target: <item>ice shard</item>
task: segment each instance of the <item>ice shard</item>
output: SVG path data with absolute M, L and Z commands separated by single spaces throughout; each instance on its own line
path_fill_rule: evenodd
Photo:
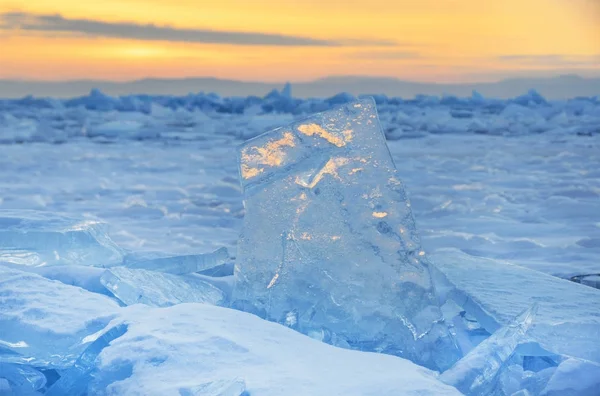
M 178 256 L 168 257 L 159 255 L 155 256 L 151 255 L 147 256 L 139 255 L 126 255 L 122 265 L 129 268 L 138 268 L 156 271 L 178 275 L 194 273 L 210 269 L 223 264 L 229 259 L 229 254 L 227 248 L 223 247 L 211 253 L 203 254 Z
M 440 379 L 444 382 L 455 387 L 465 394 L 474 396 L 491 394 L 496 384 L 496 380 L 501 369 L 505 367 L 519 344 L 525 340 L 525 336 L 533 321 L 539 306 L 535 305 L 519 315 L 510 325 L 501 328 L 473 349 L 453 366 L 441 375 Z
M 372 100 L 365 99 L 270 132 L 248 141 L 241 148 L 239 161 L 246 213 L 236 261 L 236 284 L 231 306 L 283 324 L 327 342 L 348 348 L 399 355 L 434 369 L 447 369 L 458 357 L 458 351 L 444 323 L 432 284 L 428 259 L 421 248 L 410 205 L 390 154 Z
M 30 394 L 42 388 L 46 385 L 46 378 L 41 372 L 30 366 L 16 364 L 0 363 L 0 378 L 3 378 L 7 380 L 13 393 L 16 394 Z
M 61 396 L 68 395 L 77 396 L 86 393 L 86 388 L 89 381 L 90 374 L 95 367 L 95 363 L 96 359 L 102 350 L 108 346 L 110 342 L 126 333 L 127 329 L 127 324 L 120 324 L 111 328 L 91 343 L 77 360 L 74 365 L 63 373 L 58 381 L 48 388 L 44 395 L 51 396 Z
M 530 329 L 529 335 L 541 348 L 554 354 L 571 356 L 600 363 L 600 303 L 600 290 L 574 283 L 570 281 L 529 269 L 497 260 L 471 256 L 455 249 L 439 249 L 432 256 L 433 263 L 446 277 L 454 288 L 447 293 L 449 299 L 453 300 L 475 318 L 490 333 L 512 322 L 516 316 L 538 301 L 539 305 L 535 326 Z
M 224 292 L 195 275 L 187 275 L 183 276 L 139 269 L 131 269 L 123 267 L 113 267 L 102 275 L 100 282 L 116 297 L 126 305 L 130 305 L 138 303 L 158 307 L 164 307 L 187 302 L 209 303 L 215 305 L 223 304 L 225 297 Z
M 114 242 L 108 236 L 105 224 L 95 220 L 80 220 L 49 213 L 30 210 L 1 210 L 0 215 L 0 261 L 30 266 L 67 265 L 110 266 L 120 264 L 123 258 L 122 252 Z

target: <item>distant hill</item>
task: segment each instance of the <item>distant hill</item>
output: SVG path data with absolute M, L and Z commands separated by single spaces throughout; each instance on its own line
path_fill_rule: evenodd
M 363 77 L 329 77 L 310 82 L 292 84 L 293 97 L 329 97 L 341 92 L 347 92 L 354 95 L 365 94 L 381 94 L 411 98 L 418 94 L 468 96 L 475 90 L 487 97 L 504 98 L 514 97 L 525 93 L 530 89 L 534 89 L 549 99 L 559 99 L 580 96 L 593 96 L 600 95 L 600 78 L 585 78 L 575 75 L 567 75 L 549 78 L 528 78 L 510 79 L 489 83 L 455 84 L 439 84 L 412 82 L 391 78 Z M 250 95 L 263 96 L 273 89 L 280 89 L 285 83 L 246 82 L 211 78 L 184 78 L 180 79 L 145 79 L 127 82 L 84 80 L 53 82 L 6 80 L 0 80 L 0 98 L 13 98 L 31 95 L 37 96 L 72 97 L 88 94 L 92 88 L 97 88 L 109 95 L 146 94 L 185 95 L 189 93 L 206 92 L 213 92 L 223 96 L 246 96 Z

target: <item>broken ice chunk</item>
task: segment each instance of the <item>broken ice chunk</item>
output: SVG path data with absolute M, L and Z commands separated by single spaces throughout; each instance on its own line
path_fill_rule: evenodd
M 587 286 L 593 287 L 597 289 L 600 289 L 600 274 L 589 274 L 587 275 L 579 275 L 571 277 L 570 280 Z
M 436 268 L 440 270 L 454 287 L 447 296 L 458 303 L 490 333 L 505 325 L 510 324 L 515 316 L 535 303 L 539 301 L 539 309 L 534 327 L 530 330 L 529 335 L 541 348 L 554 354 L 567 355 L 600 363 L 600 299 L 600 290 L 580 285 L 573 282 L 522 267 L 495 260 L 471 256 L 455 249 L 441 249 L 436 251 L 432 260 Z
M 60 282 L 46 279 L 36 274 L 5 267 L 0 264 L 0 362 L 23 364 L 60 369 L 70 366 L 86 347 L 89 342 L 87 337 L 104 328 L 117 313 L 118 304 L 106 296 L 89 292 L 78 287 L 66 285 Z
M 121 324 L 111 328 L 99 337 L 88 346 L 72 367 L 64 371 L 59 380 L 49 387 L 45 394 L 47 396 L 82 395 L 85 391 L 90 379 L 89 376 L 91 372 L 95 367 L 95 361 L 102 350 L 108 346 L 112 341 L 126 333 L 127 329 L 127 324 Z
M 225 296 L 221 290 L 195 275 L 181 276 L 140 269 L 131 269 L 123 267 L 114 267 L 105 272 L 100 279 L 101 283 L 122 302 L 126 305 L 130 305 L 138 303 L 159 307 L 164 307 L 187 302 L 197 302 L 218 305 L 224 302 Z
M 108 237 L 105 224 L 94 220 L 79 220 L 48 213 L 29 210 L 1 210 L 0 215 L 0 260 L 28 266 L 63 265 L 112 266 L 122 262 L 122 252 L 114 242 Z
M 491 394 L 501 368 L 505 366 L 520 342 L 524 340 L 525 334 L 530 327 L 537 311 L 537 304 L 515 318 L 513 323 L 498 330 L 487 339 L 482 342 L 454 365 L 439 377 L 442 381 L 457 388 L 462 392 L 469 395 L 487 395 Z
M 7 379 L 3 378 L 0 378 L 0 395 L 4 395 L 5 393 L 10 395 L 12 392 L 11 387 Z
M 123 263 L 124 266 L 130 268 L 138 268 L 179 275 L 192 273 L 202 271 L 216 267 L 228 261 L 229 255 L 228 251 L 224 246 L 211 253 L 203 254 L 166 257 L 139 256 L 131 255 L 126 256 Z
M 556 370 L 556 367 L 548 367 L 538 372 L 528 371 L 524 371 L 521 383 L 521 390 L 525 390 L 534 395 L 539 395 L 550 379 Z
M 33 273 L 40 275 L 47 279 L 56 280 L 67 285 L 76 286 L 95 293 L 108 294 L 105 287 L 100 282 L 100 278 L 106 269 L 102 268 L 73 265 L 61 265 L 37 267 L 17 265 L 13 263 L 1 263 L 6 267 Z
M 386 144 L 372 100 L 362 100 L 325 113 L 315 115 L 303 122 L 275 130 L 246 142 L 240 150 L 240 171 L 246 212 L 242 234 L 239 241 L 233 307 L 255 313 L 269 320 L 285 324 L 305 334 L 321 334 L 324 341 L 367 351 L 376 351 L 402 356 L 431 368 L 448 368 L 458 357 L 458 351 L 447 330 L 432 286 L 428 260 L 421 248 L 409 203 Z
M 32 367 L 25 365 L 2 363 L 0 361 L 0 378 L 5 378 L 8 382 L 13 394 L 29 394 L 44 387 L 46 383 L 46 377 L 39 371 Z

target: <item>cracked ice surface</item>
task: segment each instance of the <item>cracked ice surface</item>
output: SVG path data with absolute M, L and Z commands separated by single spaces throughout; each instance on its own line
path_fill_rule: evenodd
M 431 368 L 446 368 L 456 360 L 458 352 L 450 339 L 434 294 L 427 258 L 421 248 L 409 203 L 386 144 L 372 100 L 362 100 L 260 136 L 247 142 L 240 150 L 240 170 L 246 211 L 236 265 L 236 287 L 232 298 L 233 306 L 286 325 L 311 336 L 339 346 L 399 355 Z

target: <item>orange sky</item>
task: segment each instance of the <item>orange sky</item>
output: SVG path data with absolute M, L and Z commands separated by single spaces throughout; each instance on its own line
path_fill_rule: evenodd
M 95 79 L 129 80 L 147 77 L 208 76 L 233 79 L 271 81 L 303 81 L 331 75 L 358 75 L 389 76 L 412 80 L 442 82 L 495 80 L 512 75 L 553 75 L 565 73 L 600 76 L 600 0 L 325 0 L 209 0 L 97 0 L 81 1 L 59 0 L 0 0 L 0 78 L 36 79 L 40 80 Z

